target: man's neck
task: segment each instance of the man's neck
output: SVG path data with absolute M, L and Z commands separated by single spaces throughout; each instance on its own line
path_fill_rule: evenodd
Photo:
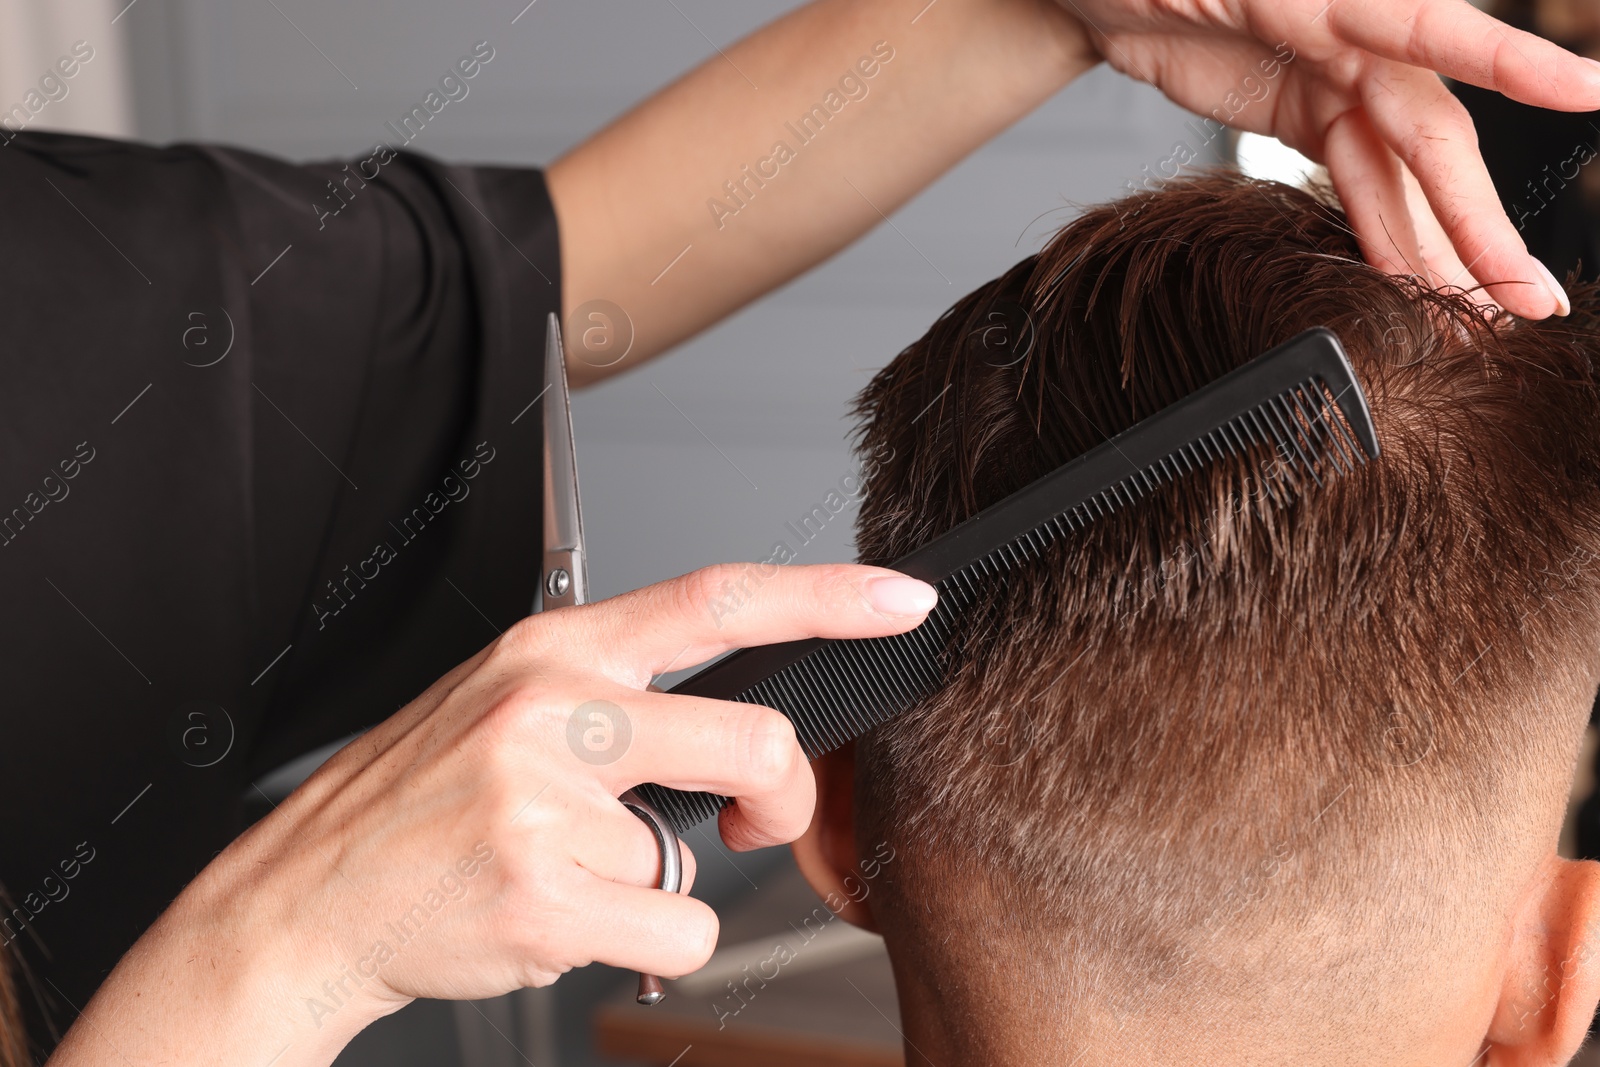
M 1103 1061 L 1088 1054 L 1061 1030 L 1060 1003 L 1051 1004 L 1047 991 L 1035 988 L 1013 988 L 1008 995 L 982 992 L 950 981 L 953 976 L 936 974 L 892 952 L 907 1067 L 947 1067 L 952 1064 L 1018 1067 L 1086 1067 Z

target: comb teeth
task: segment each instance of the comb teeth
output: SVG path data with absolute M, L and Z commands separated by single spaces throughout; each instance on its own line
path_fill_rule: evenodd
M 831 641 L 815 640 L 740 651 L 674 687 L 674 691 L 768 705 L 790 717 L 807 758 L 816 759 L 915 705 L 938 689 L 950 664 L 947 650 L 958 619 L 976 603 L 980 587 L 1007 582 L 1017 566 L 1039 557 L 1055 542 L 1211 463 L 1268 448 L 1271 466 L 1259 476 L 1265 506 L 1279 507 L 1328 478 L 1349 473 L 1378 453 L 1364 399 L 1334 335 L 1318 329 L 1295 339 L 1120 435 L 896 563 L 897 568 L 934 582 L 940 595 L 936 607 L 916 629 L 889 637 Z M 1070 495 L 1069 479 L 1045 485 L 1063 475 L 1094 475 L 1093 462 L 1119 458 L 1126 473 L 1043 512 L 1037 522 L 955 567 L 931 574 L 934 559 L 949 559 L 961 551 L 962 532 L 1026 497 Z M 1234 403 L 1234 413 L 1163 452 L 1151 450 L 1150 439 L 1174 432 L 1160 421 L 1176 412 L 1196 426 L 1194 408 L 1203 397 L 1213 402 L 1229 378 L 1235 391 L 1250 381 L 1242 376 L 1276 357 L 1302 371 L 1310 361 L 1326 364 L 1255 404 Z M 637 791 L 667 816 L 680 833 L 714 815 L 730 801 L 725 797 L 646 784 Z M 1142 467 L 1129 456 L 1142 453 L 1155 456 Z M 989 519 L 1004 522 L 1016 509 Z

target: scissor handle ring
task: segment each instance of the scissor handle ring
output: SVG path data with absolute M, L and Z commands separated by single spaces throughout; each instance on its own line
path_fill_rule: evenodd
M 682 867 L 681 844 L 670 823 L 657 809 L 630 790 L 619 797 L 619 801 L 649 826 L 657 842 L 661 866 L 659 889 L 677 894 L 682 888 Z M 666 996 L 660 977 L 641 972 L 637 1003 L 648 1006 L 660 1003 Z

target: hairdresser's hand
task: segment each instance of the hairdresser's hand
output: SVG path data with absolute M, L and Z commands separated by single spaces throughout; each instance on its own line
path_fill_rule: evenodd
M 1217 115 L 1233 127 L 1274 136 L 1326 165 L 1370 262 L 1397 273 L 1420 273 L 1434 285 L 1485 283 L 1493 300 L 1517 314 L 1534 319 L 1568 310 L 1564 292 L 1530 255 L 1504 212 L 1477 149 L 1475 133 L 1466 111 L 1433 72 L 1497 91 L 1524 103 L 1566 111 L 1600 110 L 1600 66 L 1483 14 L 1463 0 L 1101 0 L 1060 0 L 1063 7 L 1083 21 L 1102 56 L 1119 70 L 1157 86 L 1174 101 L 1203 116 Z
M 730 648 L 816 636 L 867 638 L 915 627 L 934 603 L 932 587 L 883 569 L 842 565 L 795 567 L 739 565 L 709 569 L 586 607 L 562 609 L 524 620 L 383 724 L 347 746 L 209 866 L 112 975 L 65 1048 L 94 1063 L 94 1031 L 113 1033 L 131 1062 L 265 1062 L 285 1046 L 274 1067 L 323 1063 L 361 1027 L 415 997 L 477 999 L 553 982 L 564 971 L 596 961 L 673 977 L 700 968 L 715 947 L 718 919 L 703 902 L 656 890 L 660 856 L 652 834 L 616 797 L 644 781 L 735 796 L 720 822 L 725 841 L 740 849 L 789 842 L 806 830 L 815 800 L 812 773 L 786 718 L 768 708 L 647 691 L 654 674 L 699 663 Z M 140 1027 L 118 1016 L 118 1005 L 141 1020 L 198 1019 L 194 1026 Z

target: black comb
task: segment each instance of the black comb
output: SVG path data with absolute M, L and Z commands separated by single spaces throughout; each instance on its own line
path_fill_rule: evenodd
M 1347 472 L 1380 453 L 1364 394 L 1336 335 L 1316 327 L 1257 357 L 989 507 L 891 565 L 895 569 L 936 585 L 940 601 L 920 626 L 899 635 L 866 639 L 812 639 L 739 650 L 674 686 L 671 692 L 767 705 L 790 717 L 807 758 L 815 759 L 915 705 L 940 686 L 953 622 L 973 603 L 984 584 L 1007 581 L 1015 565 L 1039 556 L 1050 543 L 1209 463 L 1256 446 L 1273 447 L 1279 462 L 1276 495 Z M 680 834 L 730 803 L 727 797 L 645 784 L 636 791 L 667 816 Z

